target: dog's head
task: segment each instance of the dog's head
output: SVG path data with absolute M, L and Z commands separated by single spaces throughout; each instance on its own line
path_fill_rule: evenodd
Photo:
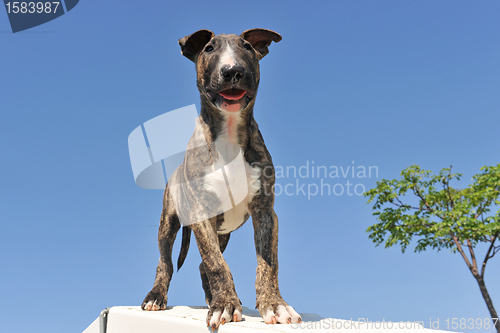
M 243 110 L 254 103 L 260 77 L 259 66 L 259 60 L 269 53 L 268 46 L 273 42 L 280 42 L 281 36 L 275 32 L 263 29 L 252 29 L 244 32 L 240 35 L 228 34 L 230 35 L 221 34 L 216 36 L 210 30 L 200 30 L 179 40 L 182 54 L 195 63 L 197 72 L 197 83 L 203 103 L 224 112 L 238 112 Z

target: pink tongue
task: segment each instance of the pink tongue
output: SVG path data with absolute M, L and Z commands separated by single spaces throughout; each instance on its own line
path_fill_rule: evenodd
M 245 90 L 235 89 L 231 89 L 227 90 L 219 92 L 219 94 L 223 97 L 228 100 L 237 100 L 242 98 L 246 93 L 246 91 Z

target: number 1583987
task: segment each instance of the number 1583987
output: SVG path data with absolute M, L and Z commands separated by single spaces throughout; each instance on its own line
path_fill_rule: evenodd
M 51 13 L 56 13 L 58 9 L 60 2 L 6 2 L 6 6 L 8 14 L 12 13 L 16 14 L 20 13 L 21 14 L 32 14 L 39 13 L 37 14 L 44 13 L 48 14 Z

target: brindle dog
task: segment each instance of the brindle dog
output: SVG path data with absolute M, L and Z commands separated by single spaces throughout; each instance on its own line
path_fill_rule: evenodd
M 242 321 L 241 303 L 236 293 L 231 272 L 222 255 L 227 245 L 230 233 L 240 227 L 251 215 L 254 228 L 254 238 L 258 261 L 256 283 L 256 307 L 267 324 L 301 322 L 301 316 L 282 299 L 278 285 L 278 219 L 273 207 L 275 176 L 272 160 L 253 115 L 253 110 L 260 77 L 259 62 L 268 52 L 268 45 L 281 40 L 281 36 L 273 31 L 262 29 L 251 29 L 239 35 L 215 35 L 209 30 L 200 30 L 179 40 L 182 54 L 196 64 L 197 84 L 201 97 L 201 112 L 188 145 L 183 163 L 170 178 L 165 191 L 158 238 L 161 255 L 153 288 L 142 302 L 142 310 L 165 310 L 167 301 L 167 293 L 173 272 L 172 249 L 176 234 L 183 224 L 182 244 L 178 262 L 178 269 L 182 266 L 188 250 L 191 230 L 194 234 L 202 259 L 200 270 L 206 301 L 209 306 L 206 325 L 213 329 L 217 329 L 221 323 Z M 225 190 L 229 191 L 230 205 L 225 205 L 223 201 L 228 201 Z M 236 163 L 239 155 L 241 164 Z

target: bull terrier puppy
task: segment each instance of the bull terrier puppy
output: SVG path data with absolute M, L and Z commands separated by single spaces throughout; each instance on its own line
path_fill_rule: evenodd
M 199 267 L 206 301 L 208 305 L 207 326 L 214 330 L 224 323 L 242 321 L 241 303 L 236 293 L 232 275 L 222 255 L 228 243 L 230 233 L 242 226 L 251 215 L 253 224 L 255 245 L 257 256 L 256 307 L 267 324 L 301 323 L 301 316 L 284 301 L 280 293 L 278 283 L 278 219 L 274 209 L 274 194 L 275 174 L 271 156 L 267 149 L 254 117 L 253 111 L 260 78 L 259 61 L 269 53 L 268 47 L 273 41 L 278 42 L 282 39 L 278 33 L 263 29 L 250 29 L 240 35 L 226 34 L 215 35 L 210 30 L 200 30 L 179 40 L 182 54 L 196 64 L 197 85 L 201 98 L 201 111 L 196 123 L 194 133 L 189 142 L 183 162 L 170 177 L 164 194 L 158 239 L 161 254 L 154 284 L 141 306 L 143 310 L 153 311 L 166 309 L 168 291 L 173 272 L 172 249 L 177 232 L 183 226 L 182 244 L 177 267 L 181 267 L 188 252 L 191 230 L 194 234 L 202 260 Z

